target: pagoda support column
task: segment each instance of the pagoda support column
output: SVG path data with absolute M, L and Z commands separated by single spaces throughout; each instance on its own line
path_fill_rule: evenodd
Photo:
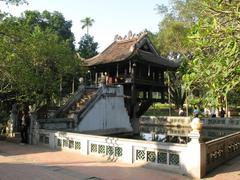
M 140 126 L 139 119 L 136 115 L 139 108 L 139 106 L 137 100 L 137 92 L 135 83 L 134 79 L 135 81 L 136 69 L 136 64 L 134 63 L 132 67 L 131 75 L 132 79 L 131 94 L 131 107 L 132 111 L 131 120 L 130 119 L 133 130 L 134 135 L 135 134 L 139 134 L 140 132 Z

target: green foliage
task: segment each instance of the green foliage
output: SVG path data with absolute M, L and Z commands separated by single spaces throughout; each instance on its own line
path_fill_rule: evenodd
M 45 10 L 41 13 L 38 11 L 25 11 L 21 18 L 20 19 L 22 26 L 25 26 L 29 28 L 33 31 L 34 31 L 35 27 L 39 27 L 42 31 L 48 30 L 52 32 L 54 32 L 58 34 L 59 38 L 62 38 L 62 40 L 68 41 L 71 48 L 74 50 L 74 43 L 73 45 L 74 40 L 74 36 L 72 32 L 71 33 L 72 22 L 70 21 L 66 21 L 63 15 L 59 12 L 55 11 L 52 13 Z
M 166 104 L 156 103 L 152 105 L 147 111 L 144 115 L 149 116 L 169 116 L 169 108 L 171 108 L 171 115 L 174 116 L 178 116 L 178 111 L 172 109 L 172 106 L 173 105 Z M 174 106 L 173 108 L 176 109 Z
M 239 89 L 235 89 L 237 88 L 233 89 L 229 92 L 227 96 L 228 98 L 228 102 L 231 106 L 235 107 L 233 106 L 237 107 L 237 105 L 240 105 L 240 89 L 238 88 Z
M 167 7 L 163 5 L 157 5 L 157 9 L 158 13 L 165 15 L 163 19 L 159 25 L 159 32 L 156 34 L 151 34 L 150 38 L 161 55 L 166 57 L 172 60 L 178 62 L 182 62 L 176 73 L 174 72 L 168 72 L 169 80 L 169 86 L 171 102 L 175 104 L 177 108 L 182 107 L 185 101 L 186 95 L 186 90 L 184 86 L 182 86 L 183 82 L 182 77 L 187 71 L 188 65 L 188 61 L 191 57 L 191 51 L 192 47 L 189 45 L 188 34 L 190 30 L 192 25 L 198 17 L 199 11 L 198 7 L 199 5 L 198 1 L 194 0 L 187 1 L 179 0 L 171 0 L 171 6 Z
M 80 57 L 85 58 L 85 59 L 90 58 L 98 54 L 97 50 L 98 46 L 98 43 L 96 42 L 94 42 L 94 37 L 87 34 L 85 34 L 81 39 L 79 43 L 78 42 L 79 46 L 79 47 L 78 51 L 80 55 Z
M 189 1 L 183 0 L 170 0 L 169 2 L 170 6 L 161 5 L 157 5 L 156 9 L 160 15 L 161 14 L 164 15 L 164 19 L 175 20 L 179 22 L 184 22 L 186 27 L 187 26 L 192 25 L 193 23 L 197 21 L 198 18 L 201 13 L 201 3 L 197 0 L 187 0 Z
M 7 4 L 17 5 L 25 3 L 27 3 L 27 1 L 25 0 L 0 0 L 1 1 L 5 2 Z
M 240 82 L 239 78 L 240 72 L 239 73 L 240 61 L 240 50 L 239 21 L 239 7 L 237 1 L 218 1 L 220 2 L 205 0 L 202 5 L 203 9 L 202 14 L 194 27 L 192 28 L 190 37 L 191 44 L 194 48 L 194 58 L 192 62 L 189 66 L 189 70 L 184 78 L 186 85 L 189 89 L 198 88 L 202 90 L 204 95 L 205 103 L 214 106 L 223 105 L 223 101 L 227 101 L 227 94 L 234 88 L 239 87 Z
M 159 51 L 161 55 L 174 60 L 179 60 L 183 63 L 180 67 L 175 75 L 171 73 L 169 74 L 171 83 L 170 88 L 172 101 L 177 105 L 176 99 L 180 100 L 179 91 L 181 89 L 189 93 L 189 97 L 188 102 L 195 104 L 209 106 L 218 106 L 227 103 L 228 93 L 232 93 L 239 89 L 240 58 L 239 45 L 240 36 L 239 35 L 239 5 L 237 1 L 222 1 L 206 0 L 202 1 L 192 0 L 188 1 L 180 0 L 172 0 L 170 8 L 159 4 L 157 9 L 160 14 L 164 14 L 164 18 L 160 25 L 159 32 L 151 36 L 155 45 Z M 231 98 L 236 96 L 231 95 L 230 102 L 238 102 Z M 198 92 L 197 96 L 194 92 Z M 183 87 L 180 86 L 184 83 Z
M 89 34 L 89 27 L 91 27 L 93 25 L 94 21 L 95 20 L 90 17 L 86 17 L 86 18 L 81 20 L 81 23 L 83 23 L 82 28 L 83 29 L 87 28 L 87 34 Z
M 76 71 L 81 71 L 81 66 L 80 62 L 76 57 L 71 47 L 72 42 L 70 41 L 71 37 L 64 37 L 64 32 L 62 35 L 60 32 L 61 25 L 58 27 L 50 23 L 46 24 L 42 24 L 43 17 L 39 18 L 40 13 L 35 11 L 33 12 L 27 11 L 25 15 L 19 18 L 13 17 L 5 17 L 0 23 L 0 70 L 2 77 L 0 81 L 1 89 L 0 93 L 12 92 L 15 96 L 13 98 L 20 102 L 27 102 L 38 106 L 42 104 L 48 104 L 54 101 L 54 99 L 59 98 L 59 92 L 60 80 L 65 76 L 71 74 L 72 77 L 77 76 Z

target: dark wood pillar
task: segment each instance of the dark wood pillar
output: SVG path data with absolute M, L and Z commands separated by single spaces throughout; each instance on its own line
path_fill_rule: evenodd
M 117 64 L 116 71 L 116 77 L 120 76 L 119 75 L 119 64 Z

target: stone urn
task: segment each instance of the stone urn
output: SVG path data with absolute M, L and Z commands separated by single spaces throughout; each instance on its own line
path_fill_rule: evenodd
M 192 126 L 190 127 L 194 130 L 192 131 L 200 131 L 202 129 L 203 123 L 201 122 L 199 118 L 195 117 L 192 121 L 190 125 Z

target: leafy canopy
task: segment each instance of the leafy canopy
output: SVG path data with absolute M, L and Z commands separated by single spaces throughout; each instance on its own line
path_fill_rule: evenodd
M 233 89 L 239 87 L 240 81 L 239 77 L 240 73 L 240 34 L 239 26 L 240 22 L 239 5 L 238 1 L 223 1 L 203 0 L 202 5 L 203 11 L 196 25 L 192 28 L 190 37 L 194 52 L 194 59 L 190 65 L 188 73 L 184 78 L 187 86 L 190 88 L 196 87 L 204 90 L 204 95 L 203 97 L 207 104 L 216 106 L 221 105 L 224 101 L 227 102 L 227 94 Z
M 28 11 L 25 15 L 19 18 L 15 17 L 6 17 L 0 21 L 0 71 L 2 75 L 2 79 L 0 81 L 1 89 L 1 93 L 8 92 L 12 92 L 17 100 L 21 102 L 27 102 L 35 104 L 38 106 L 43 103 L 48 103 L 52 102 L 59 97 L 59 85 L 61 77 L 67 74 L 75 75 L 75 71 L 80 68 L 80 63 L 75 54 L 71 48 L 71 42 L 66 36 L 66 38 L 58 31 L 59 29 L 54 30 L 55 26 L 47 24 L 45 27 L 41 21 L 36 21 L 36 16 L 32 18 L 32 15 L 39 15 L 40 13 L 35 11 L 31 13 Z
M 94 37 L 87 34 L 85 34 L 81 39 L 79 43 L 77 44 L 79 44 L 79 48 L 78 50 L 80 57 L 85 58 L 85 59 L 90 58 L 98 54 L 97 50 L 98 46 L 98 43 L 96 42 L 94 42 Z
M 90 17 L 86 17 L 86 18 L 81 20 L 81 23 L 83 23 L 82 28 L 83 29 L 87 28 L 87 34 L 89 34 L 89 27 L 91 27 L 95 21 L 93 21 L 95 20 Z

